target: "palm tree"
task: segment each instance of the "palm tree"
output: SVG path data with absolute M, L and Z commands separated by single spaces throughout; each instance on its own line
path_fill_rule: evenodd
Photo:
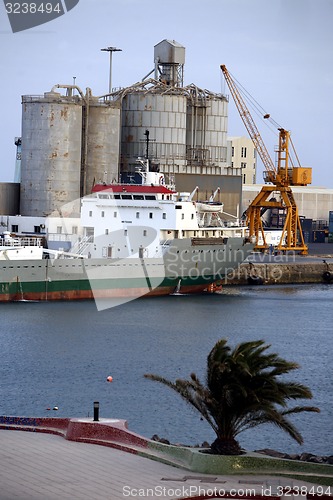
M 220 339 L 209 353 L 207 360 L 206 385 L 202 384 L 196 375 L 192 373 L 189 380 L 179 379 L 173 382 L 155 374 L 145 374 L 146 378 L 159 382 L 176 391 L 188 403 L 193 406 L 212 427 L 217 436 L 211 447 L 210 452 L 215 454 L 230 455 L 237 455 L 242 453 L 241 447 L 236 439 L 237 435 L 243 431 L 265 423 L 272 423 L 285 431 L 300 444 L 304 441 L 302 436 L 292 423 L 287 419 L 289 415 L 304 412 L 319 412 L 318 407 L 306 406 L 295 406 L 287 409 L 287 404 L 290 400 L 305 399 L 312 399 L 312 393 L 307 386 L 294 382 L 289 382 L 282 376 L 300 367 L 297 363 L 287 361 L 281 358 L 276 354 L 266 352 L 271 346 L 261 340 L 241 343 L 232 350 L 227 344 L 227 339 Z

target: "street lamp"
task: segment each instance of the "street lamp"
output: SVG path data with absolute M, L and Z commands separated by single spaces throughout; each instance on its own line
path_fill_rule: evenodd
M 100 50 L 103 51 L 109 52 L 110 56 L 110 60 L 109 77 L 109 94 L 111 94 L 112 84 L 112 53 L 117 51 L 121 51 L 123 50 L 115 47 L 107 47 Z

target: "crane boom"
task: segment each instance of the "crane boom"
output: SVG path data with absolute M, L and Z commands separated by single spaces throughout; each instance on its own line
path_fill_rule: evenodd
M 239 113 L 248 132 L 268 174 L 268 177 L 272 178 L 271 182 L 275 179 L 277 173 L 273 162 L 269 154 L 258 129 L 244 100 L 234 80 L 231 76 L 225 65 L 221 65 L 221 69 L 223 73 Z
M 289 169 L 289 143 L 290 133 L 283 128 L 279 128 L 279 137 L 278 160 L 276 168 L 269 154 L 258 129 L 244 100 L 234 80 L 228 71 L 225 65 L 220 65 L 222 71 L 242 120 L 265 167 L 264 179 L 271 184 L 263 186 L 261 190 L 249 206 L 246 212 L 250 236 L 254 235 L 256 239 L 256 250 L 267 250 L 268 246 L 265 239 L 265 234 L 261 217 L 263 209 L 282 209 L 285 214 L 285 220 L 280 240 L 277 246 L 278 250 L 285 251 L 289 250 L 293 251 L 298 250 L 303 254 L 307 254 L 308 249 L 305 244 L 297 206 L 292 192 L 291 185 L 305 185 L 311 182 L 311 169 L 300 167 Z M 270 196 L 276 192 L 280 193 L 280 201 Z M 259 245 L 259 235 L 263 242 Z

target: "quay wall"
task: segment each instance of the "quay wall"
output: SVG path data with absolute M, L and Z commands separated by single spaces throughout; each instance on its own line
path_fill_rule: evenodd
M 325 261 L 317 261 L 311 262 L 268 262 L 270 263 L 259 262 L 243 263 L 235 270 L 228 273 L 228 277 L 222 282 L 222 286 L 239 285 L 249 285 L 264 284 L 268 285 L 279 284 L 290 284 L 323 283 L 327 282 L 324 278 L 324 273 L 330 272 L 332 279 L 329 283 L 333 283 L 333 262 L 328 260 L 326 265 Z

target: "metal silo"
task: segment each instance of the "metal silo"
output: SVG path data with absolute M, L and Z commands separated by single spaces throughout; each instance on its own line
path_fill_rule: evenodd
M 187 132 L 186 137 L 188 165 L 192 167 L 192 173 L 222 174 L 226 165 L 227 157 L 227 101 L 226 97 L 220 94 L 216 94 L 203 90 L 192 85 L 186 88 L 189 93 L 187 115 Z
M 86 134 L 87 146 L 85 176 L 85 190 L 84 194 L 89 194 L 94 183 L 101 182 L 111 183 L 119 180 L 119 162 L 120 118 L 120 102 L 112 101 L 100 101 L 96 98 L 89 98 L 88 111 L 88 118 L 84 121 L 83 136 Z M 87 135 L 85 128 L 87 125 Z
M 82 126 L 82 99 L 76 95 L 63 96 L 59 93 L 53 92 L 44 93 L 44 96 L 22 96 L 22 149 L 20 211 L 21 215 L 34 216 L 46 216 L 59 209 L 63 205 L 80 197 L 81 144 Z
M 185 47 L 174 40 L 167 40 L 165 39 L 157 44 L 154 48 L 155 74 L 155 79 L 163 82 L 167 85 L 178 87 L 183 87 L 183 75 L 185 60 Z
M 180 171 L 186 161 L 186 96 L 180 91 L 176 93 L 163 86 L 163 94 L 155 87 L 150 88 L 152 89 L 129 92 L 122 99 L 122 158 L 124 170 L 130 170 L 135 163 L 138 156 L 144 157 L 146 153 L 146 145 L 145 138 L 147 130 L 149 133 L 149 157 L 158 164 L 161 171 L 171 173 Z

